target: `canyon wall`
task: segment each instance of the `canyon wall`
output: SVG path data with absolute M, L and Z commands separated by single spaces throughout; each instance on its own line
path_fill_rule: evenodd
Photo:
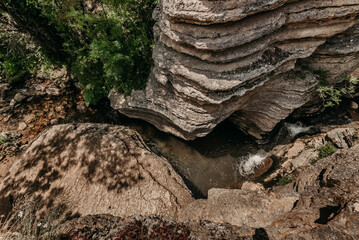
M 168 132 L 185 139 L 192 139 L 206 135 L 219 123 L 228 118 L 240 129 L 257 138 L 261 138 L 295 110 L 312 100 L 317 94 L 315 89 L 321 77 L 317 70 L 327 71 L 327 83 L 332 84 L 342 81 L 343 77 L 359 67 L 359 0 L 324 0 L 320 1 L 310 0 L 239 0 L 160 0 L 153 16 L 157 22 L 154 28 L 156 45 L 153 53 L 154 65 L 145 90 L 132 92 L 131 96 L 124 96 L 113 89 L 109 95 L 111 106 L 127 116 L 143 119 L 153 124 L 162 131 Z

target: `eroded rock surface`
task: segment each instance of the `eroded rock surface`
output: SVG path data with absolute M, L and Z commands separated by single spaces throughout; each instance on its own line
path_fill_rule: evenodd
M 14 203 L 26 195 L 28 199 L 34 198 L 40 212 L 47 213 L 51 210 L 59 208 L 66 217 L 71 217 L 92 214 L 111 214 L 122 217 L 138 214 L 156 214 L 166 216 L 176 216 L 180 208 L 193 200 L 190 192 L 181 179 L 166 160 L 152 153 L 146 146 L 137 133 L 125 127 L 114 126 L 103 124 L 69 124 L 54 126 L 35 140 L 16 163 L 12 166 L 8 174 L 0 184 L 0 203 L 0 214 L 10 210 L 6 200 Z
M 62 226 L 61 233 L 75 233 L 80 237 L 85 235 L 91 239 L 108 239 L 120 236 L 136 236 L 142 239 L 157 239 L 160 233 L 179 239 L 314 239 L 333 239 L 337 240 L 348 239 L 353 240 L 359 238 L 359 179 L 358 175 L 359 163 L 359 145 L 357 144 L 347 149 L 341 149 L 332 156 L 322 159 L 315 164 L 305 168 L 292 183 L 267 190 L 258 187 L 239 190 L 212 189 L 207 200 L 203 199 L 197 200 L 183 208 L 178 218 L 167 218 L 151 216 L 137 216 L 124 219 L 108 216 L 89 216 L 71 221 Z M 181 238 L 177 237 L 181 234 Z
M 173 1 L 161 0 L 154 14 L 157 23 L 154 29 L 156 37 L 156 45 L 153 55 L 155 65 L 149 78 L 146 90 L 133 92 L 131 96 L 125 97 L 113 90 L 109 96 L 112 107 L 129 116 L 146 120 L 162 130 L 186 139 L 192 139 L 206 135 L 220 122 L 229 117 L 242 130 L 256 137 L 260 138 L 274 128 L 276 124 L 313 98 L 313 91 L 321 78 L 315 70 L 327 71 L 328 83 L 334 83 L 342 80 L 341 76 L 352 72 L 358 68 L 358 39 L 359 27 L 358 23 L 359 1 L 355 0 L 316 1 L 312 0 L 297 1 L 287 0 L 263 1 L 239 1 L 179 0 Z

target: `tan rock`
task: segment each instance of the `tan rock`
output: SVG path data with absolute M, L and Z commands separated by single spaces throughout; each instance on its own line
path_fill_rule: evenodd
M 305 143 L 299 140 L 300 141 L 296 140 L 298 141 L 295 141 L 294 145 L 290 148 L 285 156 L 285 157 L 290 159 L 296 157 L 305 149 L 306 145 Z
M 18 126 L 18 130 L 21 131 L 25 130 L 27 128 L 27 124 L 24 122 L 20 122 Z
M 241 189 L 243 190 L 252 191 L 263 191 L 264 189 L 263 185 L 259 183 L 249 182 L 244 182 L 242 185 Z
M 193 212 L 195 215 L 195 219 L 208 220 L 214 222 L 221 223 L 225 222 L 237 226 L 259 228 L 269 226 L 274 219 L 291 210 L 295 202 L 299 199 L 297 193 L 280 194 L 268 193 L 261 191 L 254 191 L 222 189 L 210 189 L 208 199 L 206 202 L 206 208 L 204 209 L 205 205 L 204 201 L 193 203 L 181 210 L 180 219 L 192 219 Z
M 41 211 L 46 212 L 60 205 L 66 217 L 91 214 L 111 214 L 124 217 L 136 214 L 157 214 L 167 216 L 176 216 L 180 208 L 193 201 L 191 194 L 180 177 L 176 173 L 166 159 L 157 156 L 149 150 L 136 132 L 124 127 L 99 124 L 75 124 L 71 125 L 58 125 L 53 127 L 36 139 L 12 167 L 7 176 L 0 184 L 0 199 L 5 200 L 11 196 L 12 201 L 27 195 L 35 198 Z M 6 206 L 0 205 L 0 212 L 5 210 Z

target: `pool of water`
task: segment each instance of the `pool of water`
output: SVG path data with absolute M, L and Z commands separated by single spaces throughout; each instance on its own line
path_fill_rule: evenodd
M 196 198 L 206 198 L 209 188 L 240 188 L 244 181 L 257 179 L 259 173 L 263 172 L 264 167 L 268 168 L 266 161 L 268 156 L 267 151 L 280 142 L 292 140 L 295 135 L 301 132 L 310 129 L 301 123 L 291 124 L 282 124 L 274 138 L 270 139 L 264 144 L 260 145 L 250 137 L 241 132 L 233 125 L 229 121 L 225 121 L 217 126 L 211 133 L 204 137 L 191 141 L 186 141 L 170 134 L 164 133 L 158 130 L 153 126 L 145 121 L 128 118 L 109 108 L 103 107 L 96 114 L 92 113 L 89 120 L 92 122 L 103 122 L 127 126 L 128 127 L 139 132 L 150 149 L 155 153 L 166 158 L 183 179 Z M 76 122 L 81 121 L 77 118 Z

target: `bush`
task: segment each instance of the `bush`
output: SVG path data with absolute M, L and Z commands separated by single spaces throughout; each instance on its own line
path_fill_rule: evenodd
M 336 149 L 332 143 L 328 143 L 327 145 L 323 146 L 319 149 L 319 159 L 320 159 L 330 156 L 335 153 L 337 149 Z
M 359 80 L 353 76 L 350 75 L 343 78 L 343 80 L 340 84 L 340 86 L 329 86 L 326 82 L 326 80 L 327 72 L 323 71 L 316 72 L 319 76 L 320 83 L 317 90 L 317 93 L 318 91 L 320 97 L 323 101 L 325 107 L 332 107 L 339 104 L 344 96 L 347 95 L 351 96 L 351 94 L 355 93 L 356 88 L 359 82 Z
M 311 163 L 312 165 L 316 163 L 318 161 L 322 159 L 330 156 L 334 154 L 337 150 L 333 144 L 332 143 L 328 143 L 327 145 L 322 146 L 319 150 L 319 156 L 315 159 L 311 161 Z
M 16 28 L 15 28 L 9 15 L 3 13 L 0 16 L 0 70 L 1 74 L 9 83 L 16 82 L 20 80 L 25 76 L 30 74 L 34 72 L 40 61 L 40 54 L 37 48 L 31 40 L 29 35 L 18 32 Z
M 105 0 L 29 0 L 25 1 L 11 0 L 4 0 L 0 5 L 0 11 L 6 12 L 14 19 L 19 30 L 26 30 L 41 49 L 42 53 L 54 64 L 67 66 L 68 71 L 74 75 L 79 84 L 84 90 L 85 99 L 88 104 L 96 103 L 99 99 L 106 96 L 110 89 L 114 88 L 128 95 L 134 89 L 143 89 L 146 83 L 152 63 L 153 34 L 152 30 L 154 22 L 152 18 L 152 12 L 156 4 L 156 0 L 129 0 L 125 1 Z
M 292 182 L 292 179 L 289 178 L 285 176 L 284 177 L 280 177 L 276 183 L 277 186 L 283 186 L 288 184 Z

